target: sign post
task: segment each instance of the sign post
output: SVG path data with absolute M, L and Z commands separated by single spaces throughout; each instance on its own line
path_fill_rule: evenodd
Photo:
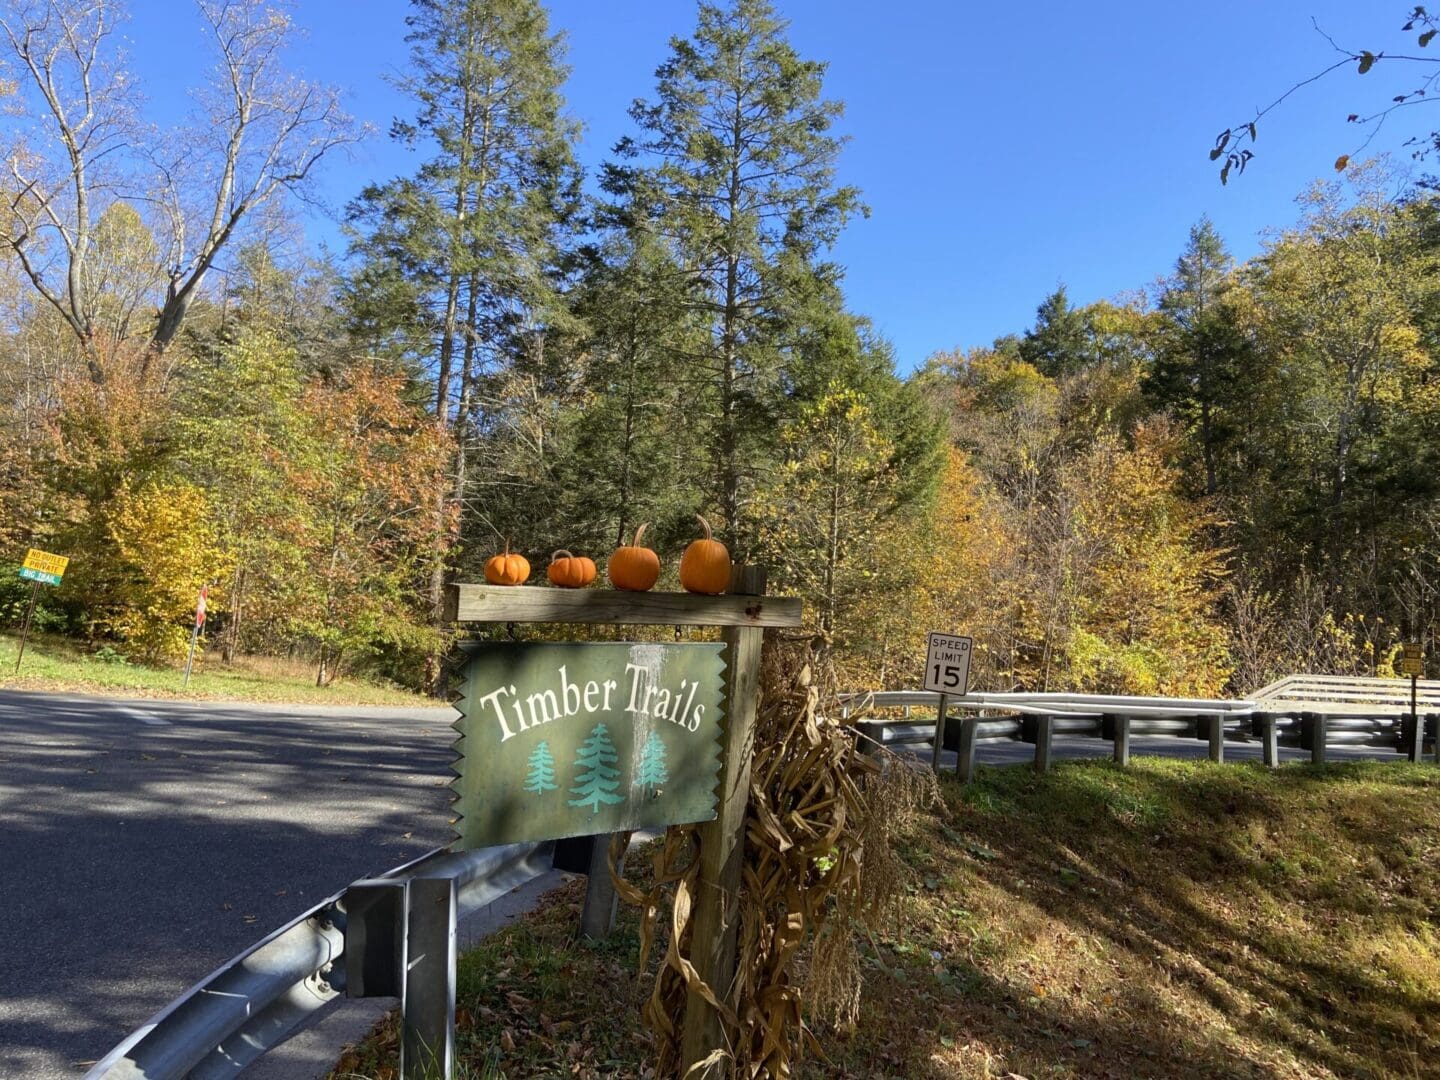
M 18 675 L 28 638 L 28 633 L 32 620 L 40 583 L 58 587 L 68 565 L 68 558 L 36 549 L 29 549 L 19 572 L 19 578 L 31 581 L 31 591 L 22 628 L 22 635 L 13 672 Z
M 199 634 L 203 628 L 206 616 L 208 589 L 208 584 L 202 586 L 198 598 L 194 623 L 191 636 L 182 686 L 187 689 L 192 669 L 193 661 Z
M 924 690 L 939 694 L 932 760 L 932 770 L 939 772 L 943 748 L 947 710 L 950 696 L 964 696 L 968 691 L 970 662 L 973 651 L 973 638 L 931 631 L 927 640 L 927 654 L 923 685 Z

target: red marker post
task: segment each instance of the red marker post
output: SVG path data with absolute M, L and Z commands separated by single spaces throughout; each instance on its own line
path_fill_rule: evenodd
M 188 688 L 198 636 L 202 629 L 205 621 L 208 590 L 208 584 L 201 587 L 198 598 L 194 624 L 191 637 L 184 676 L 183 687 Z

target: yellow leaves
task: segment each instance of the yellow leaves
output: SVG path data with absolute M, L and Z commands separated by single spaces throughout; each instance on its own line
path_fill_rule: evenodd
M 183 655 L 200 586 L 216 581 L 230 570 L 229 561 L 219 548 L 210 516 L 209 500 L 200 489 L 182 480 L 152 481 L 136 489 L 122 486 L 108 514 L 107 533 L 118 560 L 104 600 L 106 626 L 123 639 L 137 646 L 147 660 Z M 223 598 L 217 592 L 210 601 L 212 611 L 220 608 Z

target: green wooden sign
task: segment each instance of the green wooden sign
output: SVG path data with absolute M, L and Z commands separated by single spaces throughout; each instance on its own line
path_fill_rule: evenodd
M 724 665 L 721 644 L 595 644 L 521 643 L 472 645 L 459 684 L 455 772 L 457 850 L 710 820 L 715 817 Z

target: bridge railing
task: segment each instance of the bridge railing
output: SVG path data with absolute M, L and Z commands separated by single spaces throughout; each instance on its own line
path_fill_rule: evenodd
M 973 778 L 977 745 L 989 741 L 1016 741 L 1035 745 L 1034 767 L 1048 770 L 1055 735 L 1090 737 L 1111 742 L 1114 760 L 1128 764 L 1132 736 L 1162 736 L 1205 740 L 1211 760 L 1224 761 L 1226 742 L 1260 743 L 1264 764 L 1277 766 L 1280 746 L 1309 750 L 1312 762 L 1324 763 L 1331 748 L 1354 747 L 1395 750 L 1418 762 L 1429 749 L 1440 758 L 1437 713 L 1421 713 L 1421 723 L 1406 709 L 1409 686 L 1397 680 L 1374 680 L 1359 688 L 1353 679 L 1315 685 L 1298 676 L 1268 688 L 1306 696 L 1245 700 L 1162 698 L 1070 693 L 978 693 L 956 696 L 909 690 L 845 694 L 840 699 L 842 718 L 873 745 L 929 751 L 938 768 L 936 744 L 957 754 L 957 772 L 965 783 Z M 1320 695 L 1333 692 L 1365 695 L 1360 703 L 1330 700 Z

